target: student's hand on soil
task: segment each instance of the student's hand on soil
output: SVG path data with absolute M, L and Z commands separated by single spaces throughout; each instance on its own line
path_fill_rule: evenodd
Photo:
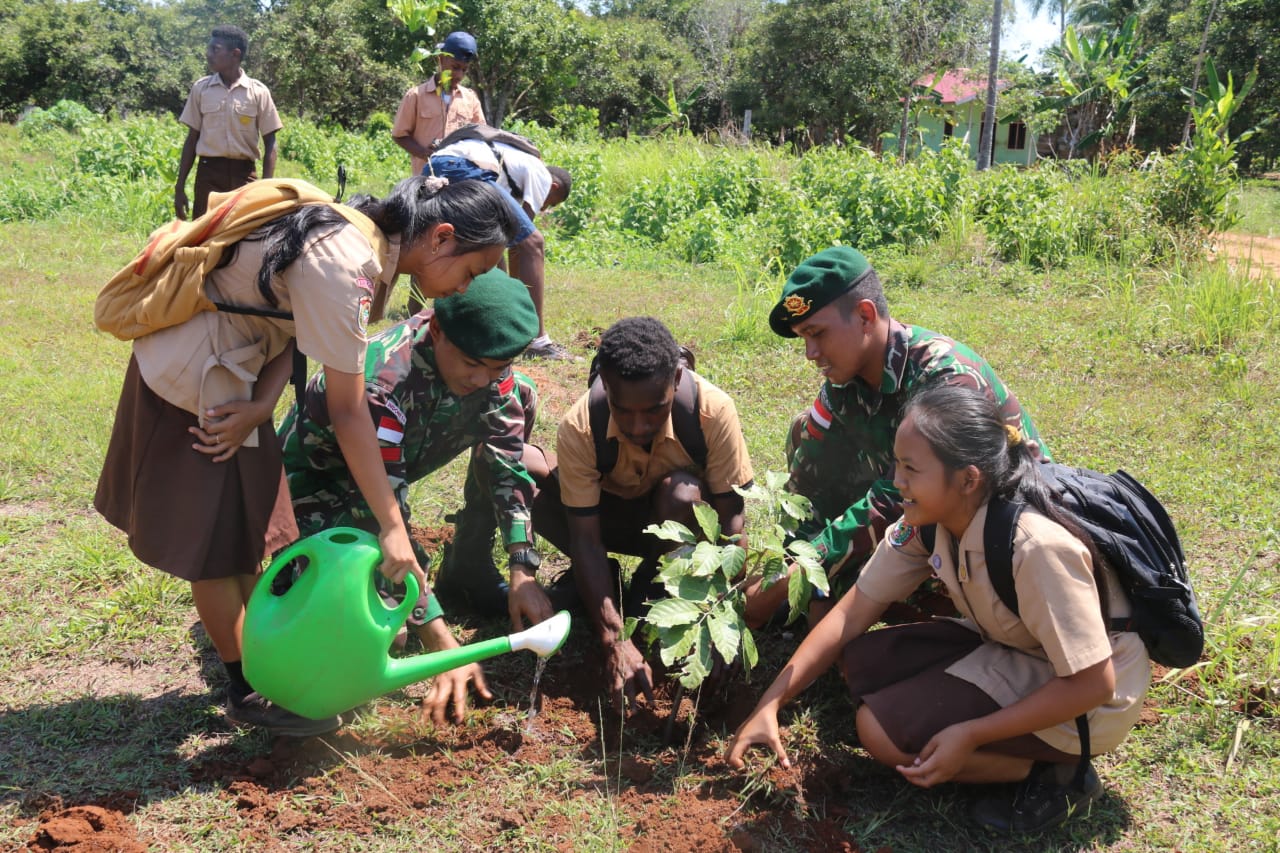
M 513 631 L 523 631 L 527 625 L 534 625 L 552 617 L 554 613 L 551 603 L 545 592 L 533 577 L 524 571 L 516 569 L 512 571 L 508 595 L 509 614 Z
M 964 765 L 977 746 L 969 737 L 968 729 L 962 722 L 948 727 L 934 735 L 909 766 L 900 765 L 896 768 L 912 784 L 926 788 L 951 780 L 962 770 Z
M 606 651 L 606 665 L 610 694 L 613 698 L 614 709 L 620 713 L 635 705 L 639 695 L 643 695 L 651 706 L 655 703 L 652 687 L 653 678 L 651 668 L 639 651 L 631 641 L 618 639 Z
M 739 728 L 735 734 L 726 753 L 726 760 L 731 767 L 738 770 L 744 769 L 745 764 L 743 757 L 751 746 L 760 745 L 770 748 L 777 757 L 782 767 L 790 768 L 791 764 L 783 746 L 775 713 L 767 710 L 756 710 Z
M 412 573 L 418 581 L 420 589 L 425 587 L 425 575 L 417 563 L 407 531 L 402 525 L 379 532 L 379 540 L 382 556 L 378 569 L 386 578 L 394 583 L 401 583 L 408 574 Z
M 472 683 L 478 695 L 488 702 L 493 698 L 487 686 L 483 671 L 479 664 L 475 663 L 439 674 L 433 680 L 431 686 L 422 701 L 422 717 L 429 716 L 436 725 L 443 725 L 446 721 L 449 704 L 453 706 L 453 721 L 458 724 L 463 721 L 467 710 L 468 696 L 468 684 Z

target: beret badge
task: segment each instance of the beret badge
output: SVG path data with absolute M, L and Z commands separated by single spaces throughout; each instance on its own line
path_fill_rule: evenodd
M 802 316 L 808 312 L 812 304 L 812 300 L 805 299 L 798 295 L 793 295 L 786 298 L 783 303 L 785 310 L 793 317 L 797 317 Z

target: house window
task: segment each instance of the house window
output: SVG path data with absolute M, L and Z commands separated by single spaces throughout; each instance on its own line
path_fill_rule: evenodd
M 1010 150 L 1024 150 L 1026 147 L 1026 125 L 1022 122 L 1012 122 L 1008 127 L 1008 137 L 1007 148 Z
M 951 121 L 944 121 L 943 134 L 943 138 L 950 138 L 954 136 L 955 126 Z

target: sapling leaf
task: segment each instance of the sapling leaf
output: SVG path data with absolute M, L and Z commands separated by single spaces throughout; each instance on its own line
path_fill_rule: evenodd
M 624 619 L 622 637 L 623 641 L 631 639 L 637 628 L 641 624 L 639 619 L 635 617 L 628 617 Z
M 811 588 L 804 572 L 799 570 L 790 574 L 788 581 L 788 598 L 789 608 L 788 624 L 796 620 L 807 608 L 811 593 Z
M 709 577 L 715 574 L 721 565 L 721 548 L 709 542 L 701 541 L 695 547 L 691 557 L 690 574 L 699 577 Z
M 741 636 L 742 653 L 745 666 L 748 671 L 754 668 L 758 662 L 758 652 L 751 629 L 744 627 Z
M 695 517 L 700 527 L 705 540 L 712 543 L 718 542 L 720 537 L 720 525 L 718 513 L 708 503 L 696 502 L 693 507 Z
M 650 607 L 645 621 L 660 628 L 665 628 L 686 625 L 696 621 L 702 614 L 702 610 L 692 602 L 677 598 L 668 598 L 653 603 Z
M 668 519 L 660 525 L 649 524 L 644 530 L 644 532 L 664 540 L 692 544 L 696 542 L 696 538 L 690 530 L 682 524 L 676 521 Z
M 710 632 L 708 627 L 704 622 L 697 631 L 692 651 L 687 657 L 679 682 L 688 689 L 696 688 L 710 674 L 711 666 L 711 645 Z
M 741 547 L 735 545 L 722 547 L 721 552 L 720 570 L 723 576 L 730 581 L 734 580 L 741 572 L 746 560 L 746 551 Z
M 767 588 L 786 577 L 786 562 L 780 557 L 774 557 L 765 561 L 763 565 L 763 588 Z
M 714 646 L 727 665 L 736 659 L 742 632 L 741 619 L 730 601 L 721 601 L 711 610 L 707 624 Z
M 694 602 L 704 602 L 712 598 L 712 578 L 698 577 L 687 574 L 669 579 L 664 578 L 664 586 L 669 594 L 684 600 Z
M 660 629 L 658 638 L 660 649 L 660 657 L 664 665 L 669 668 L 673 667 L 678 660 L 689 653 L 699 632 L 694 627 L 686 625 L 678 628 Z

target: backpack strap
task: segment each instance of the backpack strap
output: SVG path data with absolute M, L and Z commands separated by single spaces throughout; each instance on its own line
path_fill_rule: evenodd
M 497 149 L 494 141 L 488 139 L 484 139 L 498 163 L 507 182 L 508 190 L 511 195 L 519 204 L 523 204 L 524 198 L 524 190 L 513 179 L 502 155 Z
M 680 381 L 677 385 L 671 415 L 675 436 L 698 468 L 705 469 L 708 455 L 707 446 L 699 415 L 700 396 L 696 379 L 688 368 L 682 370 Z M 603 382 L 596 375 L 592 380 L 588 394 L 588 413 L 590 426 L 596 453 L 596 468 L 603 477 L 616 467 L 618 455 L 618 441 L 606 436 L 610 416 Z
M 1006 501 L 1000 498 L 993 497 L 988 504 L 988 512 L 983 533 L 985 557 L 989 580 L 1003 604 L 1016 615 L 1020 615 L 1012 571 L 1013 544 L 1017 523 L 1025 504 Z

